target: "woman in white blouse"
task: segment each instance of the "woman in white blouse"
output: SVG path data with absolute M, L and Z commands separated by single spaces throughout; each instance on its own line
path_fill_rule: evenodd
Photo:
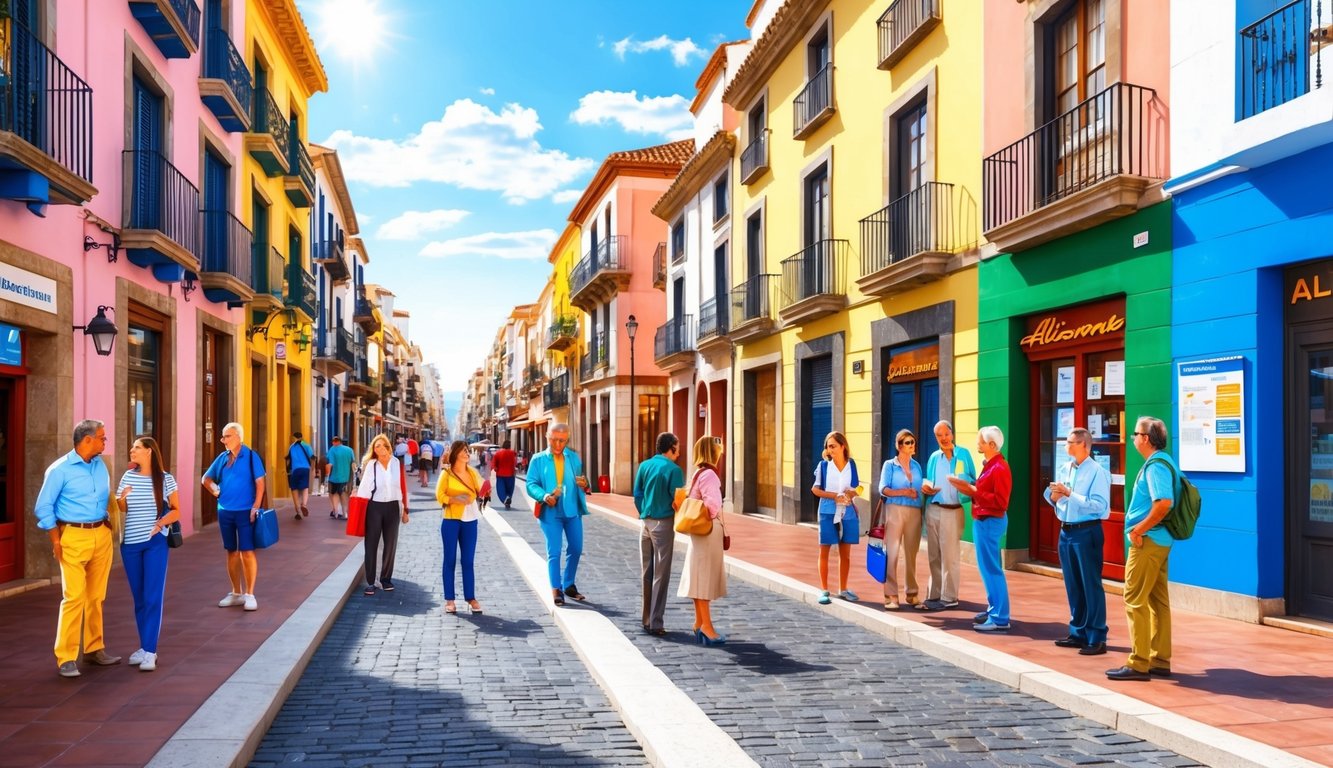
M 386 435 L 380 434 L 373 439 L 369 450 L 363 458 L 362 477 L 355 496 L 368 499 L 366 514 L 364 547 L 365 555 L 365 595 L 372 596 L 376 593 L 377 569 L 380 587 L 387 592 L 395 591 L 392 581 L 400 517 L 403 524 L 409 523 L 405 471 L 398 458 L 393 455 L 393 449 Z M 384 545 L 383 558 L 380 562 L 379 552 L 381 539 Z
M 722 515 L 723 501 L 720 474 L 723 447 L 720 438 L 705 435 L 697 441 L 694 448 L 696 470 L 689 488 L 688 497 L 701 500 L 714 524 L 707 535 L 689 535 L 689 547 L 677 595 L 693 599 L 695 610 L 694 632 L 697 643 L 707 645 L 720 645 L 726 642 L 726 636 L 717 632 L 711 619 L 711 600 L 726 596 L 726 581 L 723 540 L 725 530 Z
M 177 484 L 173 476 L 165 471 L 161 453 L 155 439 L 146 435 L 137 437 L 128 453 L 132 466 L 121 478 L 117 494 L 117 501 L 124 516 L 124 536 L 121 546 L 122 560 L 133 598 L 136 622 L 142 646 L 131 655 L 128 664 L 138 666 L 142 672 L 155 670 L 162 617 L 169 550 L 166 535 L 171 524 L 180 518 Z

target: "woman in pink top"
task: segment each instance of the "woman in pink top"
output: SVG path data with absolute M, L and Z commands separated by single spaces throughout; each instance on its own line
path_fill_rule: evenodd
M 726 637 L 717 632 L 712 623 L 710 601 L 726 595 L 726 576 L 723 561 L 723 537 L 725 533 L 722 517 L 722 491 L 719 468 L 723 453 L 723 446 L 720 438 L 704 436 L 695 443 L 694 450 L 696 471 L 692 479 L 688 497 L 701 500 L 714 524 L 707 535 L 690 535 L 688 552 L 678 592 L 679 596 L 692 598 L 695 606 L 694 628 L 696 640 L 703 645 L 720 645 L 726 642 Z

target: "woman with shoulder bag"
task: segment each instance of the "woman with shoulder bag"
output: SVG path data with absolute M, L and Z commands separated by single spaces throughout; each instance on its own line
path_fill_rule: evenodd
M 139 436 L 132 445 L 129 456 L 133 467 L 125 472 L 120 481 L 116 499 L 124 519 L 121 549 L 122 560 L 133 598 L 136 623 L 142 646 L 130 656 L 129 665 L 138 665 L 141 671 L 153 671 L 156 667 L 169 551 L 168 538 L 171 527 L 180 517 L 177 483 L 173 476 L 165 471 L 161 451 L 151 436 Z
M 399 523 L 406 524 L 410 521 L 407 503 L 406 471 L 394 453 L 387 435 L 380 434 L 373 439 L 368 453 L 363 457 L 362 477 L 355 495 L 367 499 L 365 518 L 364 553 L 365 596 L 373 596 L 376 592 L 377 568 L 380 587 L 387 593 L 395 590 L 392 578 L 395 562 Z M 381 539 L 384 545 L 382 562 L 379 553 Z
M 859 597 L 848 589 L 851 546 L 859 542 L 859 519 L 853 502 L 862 490 L 856 464 L 851 457 L 847 440 L 842 433 L 833 430 L 825 439 L 824 460 L 816 467 L 814 481 L 811 491 L 819 500 L 819 545 L 818 571 L 822 593 L 818 599 L 819 604 L 830 604 L 828 584 L 828 565 L 830 549 L 836 543 L 839 553 L 839 596 L 848 601 L 857 601 Z
M 471 466 L 467 442 L 459 440 L 452 443 L 437 484 L 436 497 L 444 510 L 440 529 L 444 552 L 442 572 L 446 613 L 455 614 L 455 574 L 460 552 L 464 598 L 472 614 L 481 614 L 483 610 L 475 595 L 474 561 L 478 532 L 479 508 L 473 504 L 481 494 L 482 480 L 480 473 Z
M 897 456 L 884 462 L 880 482 L 880 493 L 884 498 L 885 551 L 887 558 L 887 571 L 884 586 L 885 609 L 898 610 L 897 563 L 901 552 L 906 560 L 906 602 L 912 606 L 919 602 L 915 560 L 920 541 L 922 520 L 922 469 L 914 458 L 916 439 L 909 429 L 901 429 L 896 436 Z
M 691 598 L 694 602 L 695 614 L 694 631 L 697 642 L 706 645 L 723 645 L 727 637 L 717 632 L 712 622 L 710 601 L 726 596 L 726 576 L 724 566 L 724 549 L 725 527 L 722 515 L 723 500 L 720 471 L 723 449 L 720 437 L 703 436 L 694 445 L 695 470 L 686 498 L 700 501 L 714 522 L 709 533 L 702 535 L 690 534 L 688 552 L 678 590 L 678 596 Z

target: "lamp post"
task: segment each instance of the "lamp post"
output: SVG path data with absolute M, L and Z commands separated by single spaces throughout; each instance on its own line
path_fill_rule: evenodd
M 625 325 L 627 336 L 629 340 L 630 362 L 631 437 L 630 456 L 630 473 L 635 472 L 637 442 L 636 444 L 637 401 L 635 394 L 635 369 L 634 342 L 638 325 L 635 316 L 631 313 Z

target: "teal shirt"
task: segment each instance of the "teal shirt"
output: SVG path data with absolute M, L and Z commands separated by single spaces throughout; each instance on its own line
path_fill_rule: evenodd
M 329 447 L 326 453 L 327 461 L 330 466 L 330 474 L 328 481 L 332 483 L 350 483 L 352 468 L 355 462 L 355 455 L 352 449 L 344 444 Z
M 674 517 L 673 501 L 676 489 L 684 487 L 685 483 L 680 467 L 662 454 L 658 454 L 641 463 L 636 472 L 633 490 L 634 503 L 641 519 L 648 518 L 660 519 Z
M 1140 470 L 1133 484 L 1133 489 L 1125 515 L 1124 524 L 1126 532 L 1148 517 L 1155 500 L 1170 500 L 1173 504 L 1177 495 L 1176 485 L 1171 470 L 1163 462 L 1176 467 L 1174 460 L 1164 451 L 1158 450 L 1151 455 Z M 1148 531 L 1145 536 L 1159 545 L 1169 547 L 1174 541 L 1162 522 Z

